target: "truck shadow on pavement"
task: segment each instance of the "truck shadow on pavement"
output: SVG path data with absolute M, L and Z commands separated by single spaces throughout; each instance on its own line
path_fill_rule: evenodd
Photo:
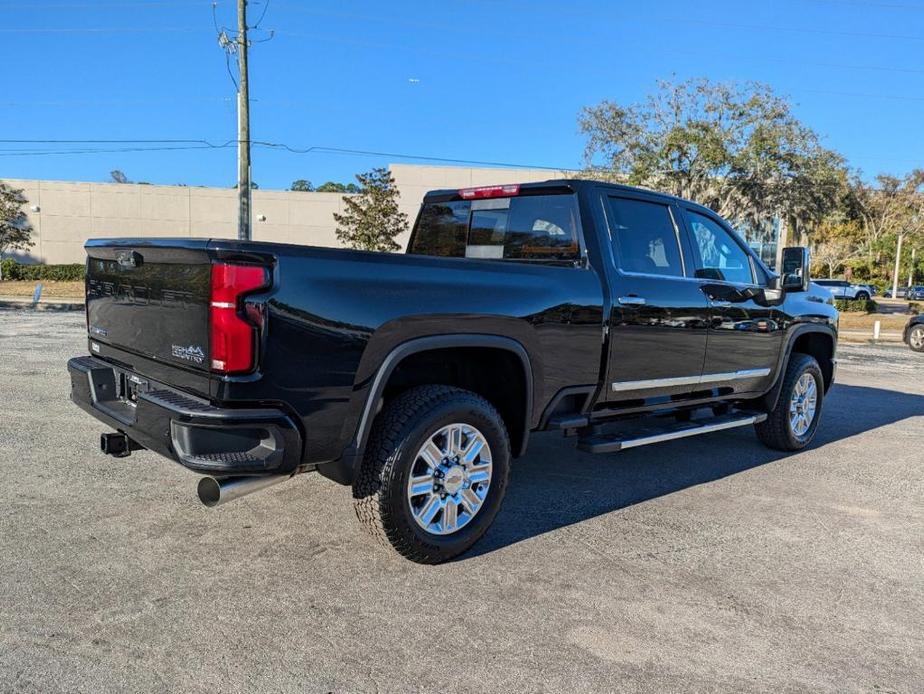
M 514 462 L 506 499 L 492 527 L 477 545 L 458 560 L 463 561 L 551 531 L 694 486 L 711 482 L 794 455 L 768 449 L 759 442 L 751 427 L 711 434 L 605 455 L 593 455 L 576 451 L 574 439 L 566 439 L 556 432 L 534 434 L 528 455 Z M 924 416 L 924 396 L 883 389 L 848 385 L 835 385 L 825 401 L 822 423 L 810 450 L 915 416 Z

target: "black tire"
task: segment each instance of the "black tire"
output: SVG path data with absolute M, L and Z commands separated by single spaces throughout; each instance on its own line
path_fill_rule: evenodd
M 470 549 L 488 529 L 499 509 L 507 487 L 511 459 L 509 438 L 503 419 L 489 402 L 475 393 L 445 385 L 427 385 L 413 388 L 401 394 L 385 407 L 375 420 L 361 468 L 353 485 L 354 508 L 361 525 L 384 546 L 392 548 L 409 560 L 425 564 L 437 564 L 448 560 Z M 478 429 L 490 447 L 492 463 L 491 479 L 482 505 L 465 525 L 451 534 L 443 535 L 428 532 L 415 521 L 407 495 L 407 483 L 421 446 L 442 427 L 453 423 L 468 424 Z
M 870 298 L 869 292 L 861 291 L 856 294 L 855 300 L 864 301 L 869 300 Z
M 775 408 L 769 414 L 766 420 L 755 425 L 756 433 L 763 444 L 773 449 L 784 451 L 794 451 L 802 449 L 811 443 L 816 431 L 822 413 L 824 396 L 824 382 L 821 370 L 816 360 L 810 355 L 794 352 L 789 358 L 781 390 Z M 817 396 L 817 404 L 814 417 L 807 431 L 801 437 L 794 432 L 790 420 L 790 405 L 795 385 L 804 373 L 810 373 L 815 381 Z
M 924 342 L 919 343 L 921 346 L 916 347 L 913 339 L 916 334 L 921 334 L 924 338 L 924 324 L 920 324 L 912 327 L 908 334 L 908 345 L 913 351 L 920 352 L 924 352 Z

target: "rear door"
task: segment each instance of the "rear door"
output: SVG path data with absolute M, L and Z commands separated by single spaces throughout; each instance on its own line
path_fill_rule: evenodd
M 767 284 L 768 279 L 734 232 L 716 216 L 699 209 L 684 208 L 685 222 L 692 249 L 692 266 L 700 290 L 709 300 L 711 311 L 709 322 L 707 351 L 702 377 L 702 388 L 717 388 L 729 394 L 766 390 L 772 380 L 778 359 L 782 335 L 774 308 L 758 304 L 752 296 Z
M 209 343 L 210 260 L 206 249 L 208 240 L 173 240 L 169 242 L 121 241 L 89 241 L 86 247 L 88 256 L 86 290 L 88 332 L 91 340 L 161 362 L 205 372 L 209 370 Z
M 677 207 L 656 196 L 620 193 L 616 195 L 605 194 L 602 198 L 610 236 L 611 260 L 613 264 L 614 301 L 610 322 L 610 347 L 606 399 L 610 401 L 645 400 L 655 397 L 685 395 L 695 390 L 701 375 L 706 351 L 707 329 L 710 308 L 698 282 L 688 275 Z

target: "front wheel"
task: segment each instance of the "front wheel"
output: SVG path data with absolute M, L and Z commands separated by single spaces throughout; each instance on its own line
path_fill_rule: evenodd
M 865 301 L 870 299 L 870 294 L 864 291 L 862 291 L 857 293 L 855 299 L 861 301 Z
M 770 448 L 786 451 L 795 451 L 806 447 L 812 440 L 816 432 L 821 413 L 824 395 L 824 382 L 820 367 L 815 359 L 807 354 L 793 353 L 789 360 L 777 404 L 769 414 L 766 420 L 755 425 L 756 432 L 760 440 Z
M 500 415 L 488 401 L 475 393 L 444 385 L 428 385 L 413 388 L 401 394 L 388 404 L 376 419 L 361 468 L 353 485 L 354 507 L 362 526 L 382 543 L 414 562 L 434 564 L 448 560 L 468 550 L 487 530 L 499 509 L 506 490 L 510 464 L 510 444 L 506 428 Z
M 909 347 L 914 351 L 919 352 L 924 352 L 924 324 L 920 325 L 916 325 L 909 333 L 908 340 Z

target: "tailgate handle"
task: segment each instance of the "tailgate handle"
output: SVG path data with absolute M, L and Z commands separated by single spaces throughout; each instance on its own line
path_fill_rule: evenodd
M 136 251 L 122 251 L 116 254 L 116 261 L 120 267 L 127 269 L 140 267 L 143 262 L 143 256 Z

